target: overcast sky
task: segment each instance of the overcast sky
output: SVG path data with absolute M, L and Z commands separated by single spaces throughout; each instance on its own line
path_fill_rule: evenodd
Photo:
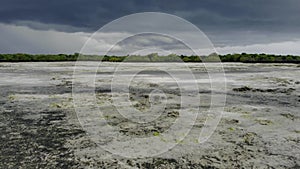
M 106 24 L 123 16 L 139 12 L 162 12 L 172 14 L 183 18 L 195 25 L 206 34 L 216 48 L 217 52 L 222 53 L 241 53 L 239 52 L 258 53 L 293 54 L 300 55 L 300 0 L 294 0 L 196 0 L 104 0 L 62 0 L 58 1 L 42 0 L 2 0 L 0 7 L 0 53 L 14 53 L 18 52 L 33 53 L 71 53 L 78 52 L 91 34 Z M 127 33 L 119 30 L 121 32 L 111 32 L 107 33 L 106 37 L 117 38 L 121 34 Z M 151 36 L 149 44 L 157 47 L 163 44 Z M 111 45 L 108 41 L 106 47 L 103 42 L 96 48 L 106 48 Z M 140 40 L 134 44 L 139 45 Z M 170 45 L 167 50 L 172 50 Z M 142 46 L 146 47 L 144 41 Z M 173 45 L 175 50 L 177 45 Z

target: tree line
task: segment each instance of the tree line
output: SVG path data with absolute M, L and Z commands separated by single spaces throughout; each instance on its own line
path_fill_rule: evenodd
M 300 56 L 290 55 L 283 55 L 263 54 L 265 53 L 259 54 L 249 54 L 245 53 L 237 54 L 231 54 L 221 55 L 213 54 L 206 56 L 200 56 L 193 55 L 189 56 L 172 54 L 164 56 L 161 56 L 156 53 L 154 53 L 142 56 L 138 55 L 116 56 L 111 56 L 103 55 L 105 56 L 95 55 L 84 55 L 79 53 L 69 54 L 31 54 L 17 53 L 15 54 L 0 54 L 0 62 L 46 62 L 69 61 L 93 61 L 116 62 L 215 62 L 219 61 L 224 62 L 231 62 L 254 63 L 300 63 Z

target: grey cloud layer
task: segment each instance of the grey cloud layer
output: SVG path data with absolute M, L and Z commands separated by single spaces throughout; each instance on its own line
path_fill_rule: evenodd
M 94 32 L 104 25 L 122 16 L 138 12 L 156 11 L 173 14 L 186 19 L 197 26 L 204 31 L 217 47 L 236 46 L 246 46 L 265 43 L 265 44 L 286 42 L 287 41 L 298 41 L 300 38 L 300 12 L 299 14 L 300 1 L 296 0 L 251 0 L 247 1 L 241 0 L 164 0 L 80 0 L 62 0 L 58 1 L 40 0 L 2 0 L 0 6 L 0 23 L 11 25 L 26 26 L 30 28 L 31 33 L 35 36 L 40 35 L 40 30 L 46 31 L 50 30 L 60 32 L 69 37 L 67 33 L 88 34 Z M 27 36 L 28 32 L 26 31 L 13 34 L 14 29 L 8 33 L 3 32 L 9 32 L 2 26 L 3 30 L 0 28 L 1 33 L 4 40 L 0 41 L 2 54 L 4 50 L 13 52 L 17 49 L 12 49 L 15 44 L 9 44 L 9 42 L 19 44 L 19 48 L 24 48 L 24 51 L 33 52 L 41 51 L 40 53 L 53 51 L 50 46 L 65 38 L 59 38 L 60 33 L 56 34 L 57 39 L 51 37 L 44 41 L 39 37 L 33 38 Z M 74 42 L 77 50 L 83 42 L 82 38 L 74 38 L 81 42 Z M 20 41 L 15 40 L 26 36 L 28 38 Z M 115 31 L 111 30 L 117 34 L 119 30 Z M 31 32 L 36 30 L 37 34 Z M 158 43 L 153 45 L 163 45 Z M 65 50 L 61 49 L 62 53 Z M 22 28 L 15 28 L 17 30 Z M 183 30 L 176 30 L 179 32 Z M 27 40 L 31 41 L 29 44 Z
M 31 29 L 23 26 L 16 26 L 0 24 L 0 53 L 18 53 L 16 52 L 25 53 L 69 53 L 80 52 L 82 47 L 92 34 L 88 33 L 71 33 Z M 90 46 L 86 50 L 91 54 L 103 54 L 109 49 L 114 46 L 113 51 L 109 54 L 129 54 L 132 52 L 125 48 L 141 50 L 139 49 L 149 49 L 147 53 L 157 52 L 156 50 L 152 50 L 151 48 L 158 49 L 158 52 L 162 50 L 166 50 L 172 53 L 183 54 L 191 54 L 189 49 L 188 52 L 183 45 L 174 39 L 158 36 L 150 36 L 139 39 L 134 37 L 129 39 L 123 43 L 116 45 L 107 41 L 102 41 L 102 39 L 119 39 L 125 35 L 122 33 L 104 33 L 99 35 L 99 37 L 92 41 Z M 286 54 L 300 54 L 300 40 L 296 41 L 284 41 L 279 43 L 259 44 L 242 46 L 240 45 L 233 46 L 217 47 L 216 51 L 221 54 L 232 53 L 240 53 L 244 52 L 251 53 L 263 53 Z M 202 53 L 208 51 L 199 51 Z
M 186 19 L 192 22 L 203 29 L 212 30 L 228 29 L 266 30 L 272 29 L 274 31 L 279 31 L 283 29 L 291 31 L 292 30 L 297 31 L 300 27 L 300 17 L 299 13 L 300 1 L 294 0 L 263 0 L 265 1 L 257 0 L 246 1 L 240 0 L 228 0 L 224 1 L 218 0 L 201 0 L 197 1 L 191 0 L 180 0 L 176 1 L 172 0 L 107 0 L 62 0 L 58 1 L 40 0 L 5 0 L 1 2 L 0 11 L 0 22 L 9 23 L 22 23 L 22 21 L 32 21 L 49 24 L 55 28 L 56 25 L 67 25 L 71 27 L 65 29 L 58 26 L 56 29 L 64 31 L 75 31 L 79 29 L 86 31 L 94 31 L 105 24 L 122 16 L 138 12 L 153 11 L 165 12 L 177 15 Z M 39 27 L 27 24 L 35 28 L 46 29 L 48 27 Z M 69 28 L 78 28 L 73 30 Z

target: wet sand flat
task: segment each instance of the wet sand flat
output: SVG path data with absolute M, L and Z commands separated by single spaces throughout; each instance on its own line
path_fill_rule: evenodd
M 76 69 L 79 73 L 78 78 L 87 83 L 80 83 L 82 104 L 87 105 L 93 110 L 101 109 L 105 121 L 112 127 L 113 131 L 103 129 L 105 137 L 99 138 L 100 143 L 95 143 L 80 124 L 76 113 L 72 95 L 72 87 L 75 62 L 38 62 L 34 63 L 0 63 L 0 116 L 1 144 L 0 165 L 4 168 L 300 168 L 300 116 L 299 112 L 300 92 L 300 67 L 296 64 L 258 64 L 222 63 L 222 69 L 216 65 L 210 79 L 203 64 L 195 63 L 125 63 L 120 66 L 116 63 L 81 62 L 76 65 Z M 129 158 L 114 154 L 100 148 L 98 144 L 107 145 L 114 141 L 124 142 L 131 138 L 147 138 L 156 136 L 163 142 L 173 142 L 178 143 L 172 149 L 153 157 L 139 158 Z M 222 117 L 210 138 L 204 143 L 198 143 L 199 134 L 203 128 L 207 117 L 205 113 L 209 108 L 213 95 L 226 96 L 226 102 L 223 106 Z M 162 135 L 179 119 L 182 112 L 191 112 L 198 113 L 197 107 L 202 115 L 195 119 L 194 124 L 187 124 L 191 129 L 187 136 L 182 140 L 170 140 Z M 136 123 L 132 118 L 124 117 L 116 108 L 112 95 L 117 99 L 129 95 L 130 107 L 142 112 L 140 119 L 148 123 Z M 218 88 L 211 88 L 211 81 L 218 85 L 223 74 L 226 79 L 226 89 Z M 188 70 L 196 80 L 197 88 L 197 96 L 194 92 L 193 85 L 196 81 L 182 72 L 183 68 Z M 124 90 L 124 83 L 134 72 L 138 72 L 131 81 L 128 91 Z M 112 80 L 117 68 L 119 76 L 124 79 L 113 81 L 115 89 L 111 87 Z M 187 97 L 186 105 L 182 106 L 180 98 L 182 91 Z M 95 94 L 96 104 L 89 102 L 90 90 Z M 176 74 L 181 80 L 176 82 L 169 74 Z M 158 107 L 149 113 L 152 103 Z M 86 111 L 86 117 L 93 115 L 90 111 Z M 91 122 L 91 127 L 101 127 Z M 184 86 L 184 90 L 180 90 L 179 83 Z M 215 63 L 207 63 L 213 68 Z M 92 71 L 99 65 L 96 73 Z M 161 71 L 157 68 L 162 68 L 168 72 Z M 199 95 L 201 100 L 194 100 Z M 164 105 L 162 110 L 160 106 Z

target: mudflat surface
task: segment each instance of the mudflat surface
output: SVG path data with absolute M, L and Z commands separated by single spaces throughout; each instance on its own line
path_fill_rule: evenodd
M 75 105 L 72 93 L 72 86 L 75 62 L 42 63 L 0 63 L 0 144 L 1 148 L 0 159 L 0 168 L 300 168 L 300 114 L 299 110 L 300 94 L 300 66 L 295 64 L 258 64 L 224 63 L 222 69 L 216 65 L 209 77 L 203 64 L 191 63 L 125 63 L 120 66 L 116 63 L 102 63 L 95 74 L 94 69 L 98 64 L 94 62 L 84 62 L 78 63 L 76 69 L 80 83 L 76 84 L 80 89 L 80 102 Z M 200 143 L 198 139 L 201 132 L 209 115 L 208 111 L 211 106 L 216 107 L 222 107 L 221 118 L 212 134 L 207 141 Z M 139 155 L 140 148 L 135 147 L 144 147 L 150 151 L 151 147 L 132 140 L 136 138 L 152 139 L 158 143 L 153 148 L 153 154 L 164 147 L 159 146 L 177 143 L 170 149 L 154 156 L 149 152 L 144 152 L 146 157 L 129 157 L 135 153 Z M 193 115 L 193 113 L 203 113 L 195 118 L 192 124 L 186 123 L 173 128 L 173 135 L 169 137 L 164 135 L 182 117 L 182 113 Z M 213 96 L 226 96 L 226 101 L 224 105 L 211 105 Z M 176 139 L 176 130 L 181 131 L 182 128 L 192 128 L 183 139 Z M 226 89 L 216 87 L 211 89 L 211 81 L 218 85 L 223 74 L 226 79 Z M 106 121 L 110 128 L 97 124 L 95 114 L 99 109 L 102 113 L 98 120 Z M 197 90 L 193 86 L 194 81 L 182 72 L 183 68 L 193 75 L 196 80 Z M 88 107 L 84 115 L 76 113 L 75 108 L 83 106 Z M 130 85 L 126 87 L 125 83 L 133 72 L 139 72 L 130 81 Z M 122 99 L 127 95 L 131 105 L 122 104 Z M 169 74 L 176 74 L 181 80 L 175 82 Z M 117 67 L 119 80 L 112 81 Z M 122 143 L 128 142 L 135 144 L 128 147 L 122 147 Z M 96 103 L 88 101 L 92 91 Z M 187 96 L 183 106 L 180 99 L 182 94 Z M 113 142 L 116 147 L 113 154 L 109 151 Z M 93 136 L 93 130 L 101 132 L 98 137 Z M 87 124 L 81 124 L 85 120 L 90 117 L 91 121 Z M 137 115 L 129 110 L 136 110 L 141 114 Z M 169 72 L 158 71 L 158 67 Z M 126 111 L 128 117 L 119 112 Z M 182 91 L 179 84 L 185 87 Z M 214 67 L 212 62 L 209 67 Z

